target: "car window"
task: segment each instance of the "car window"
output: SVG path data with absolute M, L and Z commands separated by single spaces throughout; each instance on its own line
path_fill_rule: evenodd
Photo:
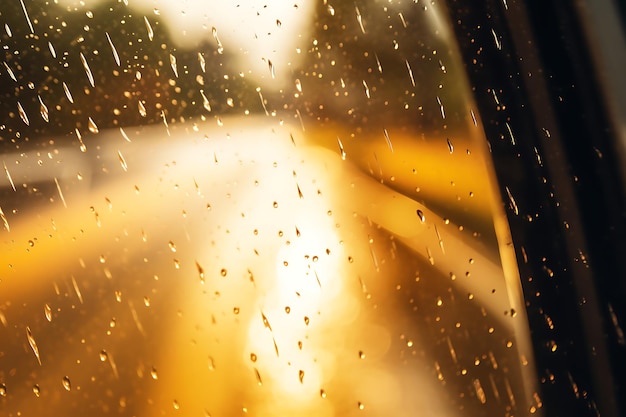
M 199 415 L 216 416 L 489 415 L 540 414 L 542 408 L 520 281 L 505 211 L 518 212 L 517 197 L 511 192 L 501 201 L 488 145 L 445 6 L 439 3 L 410 1 L 292 2 L 54 1 L 26 0 L 0 5 L 0 42 L 5 52 L 0 71 L 0 143 L 3 165 L 0 174 L 0 338 L 0 409 L 7 415 Z M 510 128 L 506 141 L 518 140 Z

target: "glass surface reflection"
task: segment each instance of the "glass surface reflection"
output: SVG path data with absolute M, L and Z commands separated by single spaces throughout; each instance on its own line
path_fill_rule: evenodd
M 248 1 L 237 5 L 163 2 L 23 3 L 2 6 L 6 58 L 2 67 L 2 210 L 0 331 L 4 340 L 0 358 L 1 409 L 9 415 L 68 414 L 259 416 L 430 415 L 527 415 L 541 412 L 520 285 L 502 203 L 498 199 L 487 146 L 445 13 L 440 5 L 409 2 L 384 3 L 373 0 L 356 4 L 296 4 L 285 2 L 266 7 Z

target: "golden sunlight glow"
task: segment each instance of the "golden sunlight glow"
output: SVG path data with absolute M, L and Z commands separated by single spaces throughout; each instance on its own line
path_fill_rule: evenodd
M 194 415 L 205 409 L 216 415 L 230 414 L 238 402 L 255 415 L 335 416 L 356 414 L 361 408 L 410 416 L 426 403 L 435 414 L 456 415 L 446 404 L 444 392 L 428 374 L 411 373 L 392 347 L 399 339 L 410 349 L 422 350 L 429 340 L 403 339 L 402 311 L 384 306 L 393 294 L 393 275 L 406 273 L 407 257 L 396 250 L 389 233 L 439 270 L 444 277 L 455 271 L 458 285 L 504 325 L 523 349 L 525 325 L 501 315 L 512 306 L 498 261 L 477 250 L 433 212 L 365 176 L 333 152 L 308 145 L 318 141 L 295 134 L 296 147 L 291 140 L 298 127 L 285 125 L 279 129 L 265 118 L 236 119 L 225 119 L 222 127 L 199 125 L 199 132 L 173 127 L 169 137 L 162 126 L 128 131 L 132 143 L 124 143 L 119 131 L 102 132 L 99 141 L 101 159 L 108 167 L 108 182 L 86 193 L 81 185 L 64 191 L 68 209 L 59 204 L 27 221 L 11 224 L 12 242 L 26 242 L 36 235 L 38 243 L 27 251 L 5 240 L 3 251 L 11 256 L 11 266 L 2 265 L 3 287 L 18 304 L 20 299 L 45 290 L 43 277 L 50 277 L 56 287 L 59 278 L 74 275 L 80 287 L 91 285 L 83 278 L 88 271 L 96 271 L 119 292 L 131 315 L 117 313 L 119 325 L 129 320 L 146 340 L 135 349 L 145 359 L 138 371 L 143 376 L 151 367 L 159 371 L 149 405 L 141 415 L 153 415 L 156 410 L 185 410 Z M 88 383 L 88 370 L 65 362 L 51 363 L 51 352 L 41 347 L 42 364 L 62 372 L 70 367 L 74 381 Z M 100 342 L 113 355 L 119 356 L 120 340 L 114 330 Z M 137 307 L 148 293 L 159 322 L 150 324 L 149 316 Z M 124 278 L 132 269 L 141 281 L 152 280 L 149 293 Z M 134 183 L 130 183 L 116 156 L 122 142 L 128 172 L 133 174 Z M 481 281 L 462 276 L 468 267 Z M 145 266 L 127 264 L 144 257 Z M 58 172 L 61 185 L 72 180 Z M 24 154 L 15 158 L 26 163 L 32 156 Z M 96 184 L 102 174 L 87 173 Z M 73 151 L 57 156 L 71 160 Z M 50 275 L 49 263 L 54 262 L 56 272 Z M 411 399 L 402 396 L 410 385 Z M 41 387 L 54 383 L 40 378 Z M 178 146 L 169 146 L 173 136 Z M 415 214 L 420 209 L 425 221 Z
M 456 114 L 455 154 L 444 130 L 416 132 L 413 126 L 378 126 L 366 119 L 322 123 L 322 115 L 305 127 L 297 105 L 283 105 L 285 115 L 241 110 L 231 103 L 225 116 L 210 113 L 169 121 L 163 109 L 163 124 L 96 130 L 84 134 L 89 150 L 67 145 L 75 137 L 54 138 L 54 151 L 18 150 L 3 156 L 5 175 L 28 192 L 23 204 L 0 221 L 0 291 L 8 302 L 0 306 L 0 330 L 7 332 L 6 359 L 11 361 L 12 415 L 79 415 L 79 410 L 137 416 L 268 416 L 329 417 L 360 416 L 429 417 L 466 415 L 465 403 L 515 411 L 531 408 L 536 388 L 529 333 L 514 254 L 479 118 L 469 122 L 470 88 L 461 80 L 458 101 L 468 104 L 467 115 Z M 284 99 L 287 82 L 307 99 L 302 104 L 339 116 L 292 78 L 310 45 L 302 44 L 313 26 L 314 2 L 199 0 L 122 0 L 148 21 L 155 15 L 164 20 L 175 47 L 192 49 L 211 43 L 218 54 L 232 55 L 232 67 L 221 70 L 252 79 L 256 93 L 265 88 Z M 431 30 L 441 39 L 453 38 L 440 7 L 430 2 L 423 10 Z M 54 0 L 69 12 L 85 12 L 100 0 Z M 399 70 L 405 83 L 415 82 L 408 58 Z M 370 28 L 356 5 L 352 18 L 365 34 Z M 396 26 L 406 23 L 398 5 L 389 2 Z M 349 106 L 360 107 L 367 96 L 352 94 Z M 133 111 L 147 112 L 140 99 L 133 98 Z M 391 70 L 379 87 L 397 82 Z M 321 60 L 312 73 L 322 80 Z M 437 56 L 431 63 L 438 72 L 443 65 Z M 182 103 L 203 106 L 189 95 Z M 447 66 L 457 58 L 452 46 Z M 444 217 L 450 211 L 465 221 Z M 339 75 L 333 89 L 345 81 Z

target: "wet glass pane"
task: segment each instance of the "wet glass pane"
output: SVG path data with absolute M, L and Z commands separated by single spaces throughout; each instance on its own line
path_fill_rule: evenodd
M 484 132 L 444 4 L 419 1 L 293 2 L 40 1 L 4 2 L 0 7 L 0 41 L 5 55 L 0 70 L 0 209 L 0 409 L 5 416 L 56 415 L 358 416 L 521 415 L 542 413 L 518 269 L 504 212 L 518 210 L 514 194 L 501 201 Z

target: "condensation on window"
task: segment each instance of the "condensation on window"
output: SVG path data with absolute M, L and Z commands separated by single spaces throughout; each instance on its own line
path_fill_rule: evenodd
M 519 278 L 504 209 L 516 207 L 515 197 L 500 202 L 487 145 L 444 5 L 438 2 L 406 1 L 227 2 L 19 0 L 0 5 L 0 45 L 4 52 L 0 73 L 0 409 L 7 416 L 61 415 L 318 416 L 516 416 L 542 413 Z

